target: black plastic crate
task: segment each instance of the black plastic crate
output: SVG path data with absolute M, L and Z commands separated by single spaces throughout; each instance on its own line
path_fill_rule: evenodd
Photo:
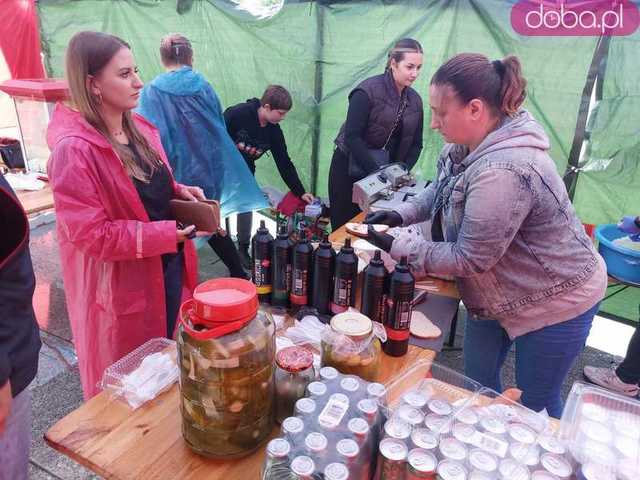
M 10 138 L 4 138 L 0 137 L 0 155 L 5 164 L 10 168 L 24 168 L 25 166 L 23 155 L 21 149 L 20 143 L 18 140 Z

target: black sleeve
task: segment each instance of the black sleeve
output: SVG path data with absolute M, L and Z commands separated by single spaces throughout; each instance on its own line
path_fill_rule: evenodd
M 299 177 L 296 169 L 289 156 L 286 145 L 283 133 L 279 126 L 275 126 L 271 131 L 271 151 L 278 170 L 283 180 L 293 194 L 299 197 L 303 195 L 306 191 Z
M 223 115 L 228 133 L 234 142 L 236 142 L 236 135 L 239 128 L 240 116 L 237 108 L 233 107 L 230 107 L 225 110 Z
M 424 116 L 421 114 L 418 125 L 418 127 L 415 132 L 412 144 L 404 160 L 403 161 L 407 167 L 409 171 L 415 166 L 420 155 L 421 151 L 423 147 L 423 122 Z
M 0 237 L 0 387 L 4 386 L 9 379 L 11 383 L 12 395 L 15 396 L 25 388 L 36 375 L 40 345 L 40 337 L 33 307 L 33 298 L 36 282 L 28 246 L 29 228 L 27 217 L 15 194 L 2 174 L 0 174 L 0 225 L 7 229 Z
M 350 152 L 354 157 L 356 161 L 362 165 L 366 171 L 372 171 L 377 170 L 378 165 L 369 154 L 369 147 L 366 143 L 363 137 L 368 123 L 368 118 L 370 110 L 369 100 L 367 94 L 361 90 L 356 90 L 349 96 L 349 104 L 345 126 L 345 142 Z

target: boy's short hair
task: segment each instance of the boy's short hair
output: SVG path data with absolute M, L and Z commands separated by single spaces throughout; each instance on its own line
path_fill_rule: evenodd
M 268 104 L 272 109 L 289 111 L 292 107 L 292 99 L 290 93 L 283 87 L 279 85 L 269 85 L 265 90 L 260 100 L 261 106 Z

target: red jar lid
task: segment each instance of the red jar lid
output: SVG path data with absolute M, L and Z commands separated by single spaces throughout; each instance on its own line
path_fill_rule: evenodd
M 310 368 L 313 364 L 313 355 L 307 348 L 296 346 L 290 346 L 279 351 L 276 356 L 276 364 L 282 369 L 293 373 L 302 371 Z
M 203 282 L 195 288 L 193 296 L 193 309 L 192 322 L 210 327 L 225 323 L 240 321 L 246 322 L 255 317 L 258 309 L 258 299 L 255 285 L 247 280 L 232 278 L 218 278 Z

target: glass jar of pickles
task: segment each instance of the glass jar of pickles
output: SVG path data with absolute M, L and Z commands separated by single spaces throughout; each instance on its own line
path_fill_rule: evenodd
M 214 458 L 237 458 L 252 452 L 269 436 L 273 427 L 274 397 L 274 382 L 275 326 L 263 312 L 258 310 L 256 287 L 249 281 L 238 279 L 222 278 L 205 282 L 195 289 L 194 298 L 182 305 L 178 337 L 178 356 L 180 371 L 180 397 L 183 437 L 190 448 L 201 455 Z
M 315 372 L 313 368 L 313 355 L 308 349 L 298 346 L 291 346 L 283 349 L 278 352 L 276 356 L 276 363 L 277 367 L 275 372 L 276 398 L 276 420 L 279 424 L 286 418 L 293 415 L 295 402 L 304 396 L 308 384 L 314 380 L 315 376 Z
M 348 311 L 334 316 L 331 320 L 329 329 L 324 333 L 321 346 L 322 352 L 321 356 L 322 366 L 330 366 L 345 374 L 356 375 L 367 381 L 375 381 L 381 356 L 381 346 L 380 342 L 374 333 L 372 321 L 364 315 L 357 312 Z

